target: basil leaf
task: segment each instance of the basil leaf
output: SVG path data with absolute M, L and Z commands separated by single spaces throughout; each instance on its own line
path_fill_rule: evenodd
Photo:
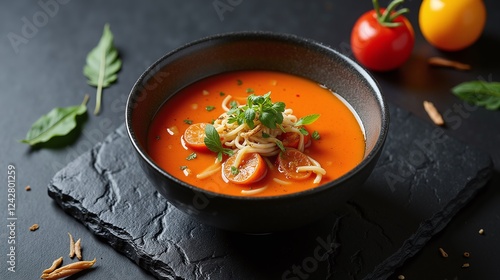
M 33 146 L 40 143 L 44 143 L 56 136 L 65 136 L 78 126 L 76 117 L 85 114 L 87 110 L 86 104 L 88 100 L 88 95 L 86 95 L 84 100 L 81 105 L 59 108 L 55 108 L 45 115 L 41 116 L 38 120 L 34 122 L 27 134 L 25 139 L 21 140 L 21 142 Z
M 219 154 L 218 155 L 217 157 L 219 161 L 222 161 L 222 154 L 226 154 L 230 156 L 233 155 L 233 151 L 231 149 L 223 148 L 222 144 L 220 140 L 220 137 L 217 131 L 213 125 L 206 125 L 205 130 L 205 135 L 204 142 L 208 149 Z
M 83 69 L 83 73 L 87 78 L 88 84 L 97 87 L 96 98 L 96 106 L 94 112 L 95 115 L 99 114 L 102 96 L 102 89 L 108 87 L 117 80 L 117 72 L 121 69 L 122 63 L 118 56 L 118 52 L 113 43 L 113 36 L 107 23 L 104 27 L 103 33 L 97 46 L 87 55 L 86 64 Z
M 301 118 L 295 123 L 295 127 L 296 126 L 308 125 L 311 124 L 317 120 L 320 116 L 319 114 L 313 114 Z
M 483 106 L 487 109 L 492 110 L 496 110 L 500 108 L 500 83 L 498 82 L 472 81 L 468 82 L 462 83 L 452 88 L 452 93 L 463 100 L 478 106 Z

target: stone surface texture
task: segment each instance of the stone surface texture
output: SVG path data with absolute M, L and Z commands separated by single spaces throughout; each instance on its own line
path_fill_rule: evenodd
M 49 195 L 67 212 L 87 226 L 90 231 L 108 242 L 111 246 L 159 279 L 307 279 L 380 279 L 385 279 L 407 260 L 418 252 L 432 236 L 444 228 L 452 218 L 486 183 L 491 175 L 491 162 L 489 157 L 445 135 L 442 129 L 424 123 L 402 109 L 390 105 L 391 125 L 386 145 L 376 168 L 359 193 L 324 220 L 296 230 L 265 235 L 248 235 L 223 231 L 201 224 L 173 207 L 161 197 L 144 177 L 123 126 L 57 173 L 48 187 Z

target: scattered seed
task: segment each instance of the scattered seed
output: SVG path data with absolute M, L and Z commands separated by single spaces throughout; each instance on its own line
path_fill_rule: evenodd
M 480 229 L 479 232 L 480 235 L 483 235 L 484 233 L 484 229 Z
M 470 253 L 468 252 L 464 252 L 463 255 L 464 257 L 469 258 L 470 257 Z
M 444 251 L 444 249 L 443 248 L 439 248 L 440 254 L 441 252 L 442 257 L 447 258 L 448 257 L 448 253 Z
M 29 185 L 25 187 L 26 192 L 27 191 L 30 191 L 31 189 L 31 187 Z
M 61 257 L 53 261 L 52 265 L 48 268 L 44 270 L 43 269 L 42 275 L 44 274 L 48 274 L 52 272 L 58 267 L 60 266 L 63 260 L 63 257 Z
M 76 257 L 77 257 L 77 259 L 81 261 L 82 260 L 81 247 L 81 239 L 78 239 L 75 244 L 74 248 Z
M 403 275 L 399 275 L 398 278 L 398 280 L 405 280 L 405 276 Z
M 437 66 L 453 68 L 459 70 L 470 70 L 472 66 L 460 62 L 446 59 L 439 57 L 433 57 L 429 58 L 428 63 L 433 66 Z
M 70 241 L 70 246 L 69 257 L 72 258 L 75 256 L 75 243 L 72 235 L 68 232 L 69 237 Z
M 428 101 L 424 101 L 423 104 L 425 110 L 431 119 L 435 124 L 440 126 L 444 125 L 444 121 L 441 115 L 436 108 L 433 103 Z
M 466 268 L 470 267 L 470 264 L 468 263 L 464 263 L 462 266 L 462 268 Z
M 28 229 L 31 231 L 35 231 L 39 229 L 39 225 L 38 224 L 34 224 Z

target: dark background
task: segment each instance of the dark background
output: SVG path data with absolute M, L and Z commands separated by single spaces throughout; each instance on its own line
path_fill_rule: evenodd
M 232 9 L 219 15 L 213 5 L 214 1 L 88 1 L 3 1 L 0 5 L 0 137 L 1 155 L 0 176 L 2 184 L 0 195 L 0 257 L 0 279 L 36 279 L 56 256 L 67 256 L 67 231 L 84 241 L 84 255 L 97 256 L 98 266 L 91 272 L 82 275 L 77 279 L 148 279 L 152 277 L 106 244 L 93 236 L 86 228 L 64 212 L 47 196 L 46 186 L 56 171 L 101 140 L 123 122 L 125 99 L 133 84 L 144 70 L 163 54 L 196 39 L 218 33 L 247 30 L 264 30 L 289 33 L 317 40 L 350 56 L 349 40 L 351 28 L 358 17 L 371 8 L 371 1 L 267 1 L 261 0 L 219 1 L 223 3 L 236 3 Z M 423 99 L 433 101 L 449 123 L 446 133 L 491 155 L 495 165 L 495 175 L 486 188 L 466 207 L 459 213 L 446 229 L 429 242 L 422 252 L 405 264 L 391 279 L 397 279 L 397 275 L 404 274 L 409 279 L 495 279 L 500 277 L 500 268 L 498 264 L 500 244 L 500 172 L 500 112 L 479 108 L 463 112 L 456 109 L 464 103 L 451 94 L 450 88 L 461 82 L 478 79 L 500 82 L 500 54 L 500 1 L 484 0 L 488 13 L 487 26 L 480 40 L 468 49 L 453 53 L 440 52 L 425 42 L 418 27 L 418 8 L 421 2 L 413 0 L 404 4 L 412 10 L 409 18 L 415 30 L 416 44 L 411 58 L 401 69 L 387 73 L 374 73 L 388 101 L 412 112 L 426 121 L 430 122 L 422 106 Z M 53 108 L 80 104 L 85 94 L 90 94 L 89 113 L 86 121 L 80 132 L 62 148 L 50 147 L 31 149 L 26 145 L 19 143 L 35 120 Z M 82 70 L 87 53 L 98 43 L 104 23 L 110 23 L 123 63 L 118 82 L 104 91 L 102 113 L 98 117 L 91 114 L 95 101 L 95 89 L 87 85 Z M 16 167 L 17 186 L 16 201 L 17 226 L 16 231 L 16 273 L 6 271 L 7 252 L 7 167 L 10 163 Z M 428 67 L 426 58 L 437 55 L 472 64 L 473 70 L 466 72 Z M 445 259 L 437 258 L 439 247 L 446 248 L 451 257 Z M 12 33 L 23 37 L 24 41 L 16 46 L 11 43 Z M 27 229 L 36 222 L 40 225 L 39 231 L 31 232 Z M 40 3 L 53 3 L 48 13 Z M 471 252 L 471 258 L 465 259 L 460 255 L 465 251 Z M 468 269 L 461 268 L 461 264 L 467 261 L 472 265 Z M 483 237 L 477 233 L 480 227 L 486 231 Z M 26 185 L 31 185 L 31 192 L 24 191 Z M 389 1 L 381 1 L 382 6 Z

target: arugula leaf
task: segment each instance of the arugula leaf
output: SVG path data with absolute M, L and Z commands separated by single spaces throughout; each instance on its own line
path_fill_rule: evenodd
M 225 154 L 229 155 L 229 156 L 233 155 L 233 151 L 230 149 L 224 148 L 220 140 L 220 137 L 217 131 L 213 125 L 206 125 L 205 130 L 205 135 L 204 142 L 208 149 L 212 151 L 217 153 L 217 157 L 219 161 L 222 161 L 222 155 Z
M 59 108 L 55 108 L 45 115 L 41 116 L 38 120 L 34 122 L 27 134 L 25 139 L 21 140 L 21 142 L 33 146 L 39 143 L 44 143 L 56 136 L 65 136 L 78 126 L 76 117 L 85 114 L 87 110 L 86 104 L 89 97 L 86 95 L 81 105 Z
M 462 83 L 452 88 L 452 92 L 458 97 L 470 103 L 474 104 L 478 106 L 483 106 L 489 110 L 496 110 L 500 108 L 500 82 L 487 82 L 477 80 L 479 81 L 473 81 Z
M 99 114 L 102 96 L 102 89 L 108 87 L 117 80 L 117 72 L 121 69 L 122 63 L 118 56 L 118 52 L 113 43 L 113 36 L 107 23 L 104 27 L 103 33 L 97 46 L 88 53 L 86 60 L 86 65 L 84 66 L 83 73 L 88 79 L 88 84 L 97 87 L 96 98 L 96 104 L 94 112 L 95 115 Z
M 317 120 L 320 116 L 319 114 L 313 114 L 300 118 L 295 124 L 295 126 L 300 126 L 307 125 L 311 124 Z

